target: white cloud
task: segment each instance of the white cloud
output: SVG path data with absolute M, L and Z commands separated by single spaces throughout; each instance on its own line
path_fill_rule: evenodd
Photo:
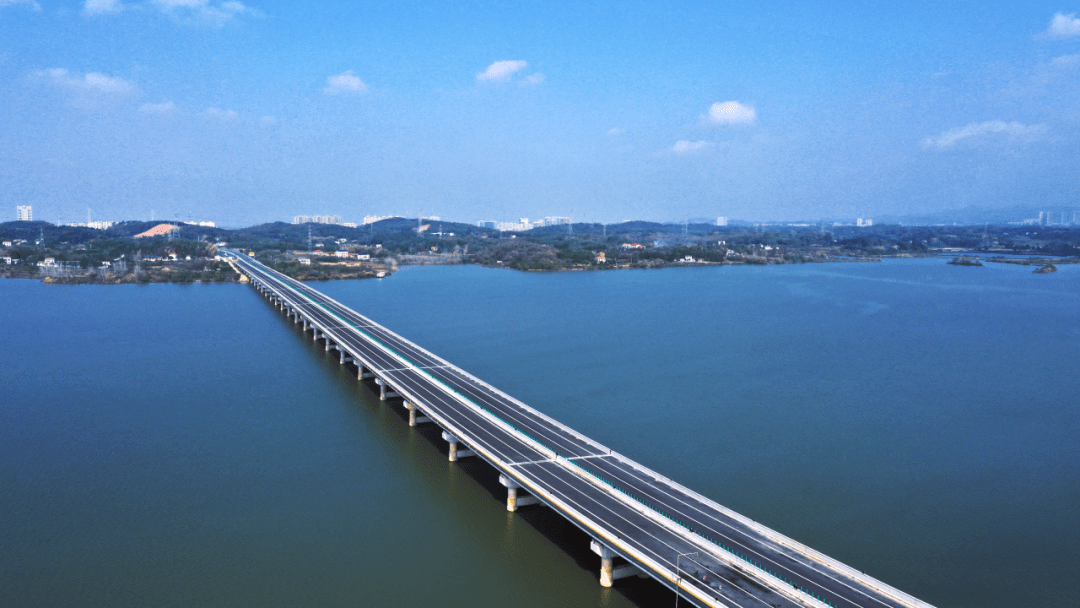
M 326 87 L 322 90 L 329 95 L 333 95 L 349 93 L 358 94 L 362 94 L 367 91 L 367 87 L 365 83 L 350 70 L 338 75 L 328 77 Z
M 506 60 L 502 61 L 497 61 L 492 64 L 482 73 L 476 76 L 477 81 L 497 81 L 504 82 L 509 80 L 513 74 L 523 69 L 527 66 L 527 62 L 520 60 Z
M 36 75 L 45 79 L 57 86 L 65 88 L 81 95 L 108 96 L 120 97 L 137 95 L 140 91 L 136 85 L 123 79 L 109 76 L 99 73 L 89 73 L 81 77 L 73 75 L 67 70 L 62 68 L 53 68 L 37 72 Z
M 123 11 L 125 7 L 119 0 L 85 0 L 83 8 L 83 13 L 87 15 L 94 15 L 112 13 Z
M 671 151 L 677 154 L 684 155 L 699 152 L 714 146 L 711 142 L 703 141 L 695 141 L 679 140 L 672 146 Z
M 24 5 L 36 11 L 40 11 L 41 9 L 40 5 L 34 0 L 0 0 L 0 8 Z
M 538 72 L 526 77 L 526 82 L 531 85 L 538 85 L 544 82 L 546 76 L 542 73 Z
M 223 110 L 211 107 L 204 111 L 204 115 L 225 121 L 235 120 L 238 116 L 237 112 L 230 110 Z
M 215 3 L 208 0 L 152 0 L 152 4 L 165 13 L 179 17 L 187 17 L 208 23 L 214 26 L 220 27 L 237 16 L 243 14 L 258 15 L 262 14 L 238 1 L 230 1 Z
M 1067 15 L 1060 13 L 1056 13 L 1052 19 L 1048 29 L 1045 33 L 1047 37 L 1060 39 L 1080 36 L 1080 19 L 1077 18 L 1075 13 Z
M 607 133 L 607 135 L 612 136 L 620 135 L 624 133 L 624 129 L 618 128 L 611 128 Z
M 736 101 L 716 102 L 710 107 L 707 121 L 714 124 L 753 124 L 756 120 L 756 110 L 752 107 L 740 103 Z
M 1057 68 L 1071 69 L 1080 66 L 1080 54 L 1073 54 L 1071 55 L 1066 55 L 1053 58 L 1051 62 L 1051 66 Z
M 924 148 L 948 148 L 965 139 L 995 134 L 1003 134 L 1014 138 L 1033 139 L 1043 134 L 1047 129 L 1046 125 L 1027 125 L 1017 122 L 993 121 L 988 121 L 980 123 L 971 123 L 963 127 L 951 129 L 936 137 L 927 138 L 924 142 Z
M 165 102 L 156 104 L 154 103 L 146 103 L 140 106 L 139 111 L 143 113 L 150 114 L 161 115 L 173 113 L 177 110 L 176 105 L 171 101 L 167 101 Z

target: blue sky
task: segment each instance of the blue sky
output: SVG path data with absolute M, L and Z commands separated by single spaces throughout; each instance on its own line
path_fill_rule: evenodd
M 576 221 L 669 220 L 722 216 L 757 220 L 848 219 L 965 208 L 1080 206 L 1080 4 L 929 2 L 914 6 L 864 7 L 822 2 L 691 3 L 629 2 L 288 3 L 253 0 L 87 0 L 83 2 L 0 0 L 0 200 L 13 220 L 15 205 L 33 204 L 36 219 L 78 221 L 91 209 L 95 219 L 201 218 L 233 226 L 290 219 L 297 214 L 335 214 L 356 222 L 366 215 L 433 215 L 466 222 L 572 215 Z

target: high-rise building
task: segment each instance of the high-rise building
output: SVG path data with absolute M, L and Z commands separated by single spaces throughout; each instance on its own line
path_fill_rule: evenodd
M 295 216 L 293 222 L 295 224 L 313 223 L 330 224 L 340 224 L 340 216 L 331 216 L 327 215 L 321 216 L 301 216 Z
M 1050 221 L 1050 213 L 1043 211 L 1039 212 L 1038 224 L 1041 226 L 1045 226 L 1049 225 Z
M 32 206 L 26 205 L 28 206 L 17 206 L 17 221 L 32 221 Z
M 722 216 L 717 218 L 716 222 L 716 226 L 720 227 L 727 226 L 728 224 L 728 218 Z
M 858 218 L 856 224 L 857 226 L 862 227 L 869 227 L 873 225 L 873 220 L 871 219 Z

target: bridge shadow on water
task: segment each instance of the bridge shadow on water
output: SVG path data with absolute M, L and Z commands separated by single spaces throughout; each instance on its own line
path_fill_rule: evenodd
M 358 369 L 354 363 L 339 364 L 340 356 L 337 351 L 326 351 L 323 340 L 315 341 L 297 325 L 291 324 L 296 341 L 303 343 L 313 356 L 321 358 L 333 369 L 331 373 L 346 391 L 354 395 L 357 411 L 366 416 L 374 416 L 377 425 L 383 433 L 382 440 L 400 454 L 399 461 L 428 486 L 440 485 L 437 476 L 464 474 L 494 503 L 493 508 L 505 508 L 507 490 L 499 482 L 500 472 L 481 458 L 472 456 L 453 463 L 450 470 L 430 466 L 434 456 L 448 465 L 448 444 L 442 438 L 442 428 L 432 422 L 409 428 L 408 411 L 403 407 L 401 397 L 379 401 L 379 389 L 373 380 L 357 380 Z M 599 605 L 607 605 L 606 597 L 616 593 L 632 604 L 640 607 L 669 606 L 675 603 L 675 594 L 652 578 L 630 577 L 618 580 L 610 590 L 599 587 L 600 558 L 590 550 L 591 537 L 567 519 L 546 506 L 532 505 L 520 508 L 514 513 L 505 512 L 507 519 L 504 524 L 492 521 L 491 538 L 497 538 L 502 534 L 513 536 L 513 528 L 521 522 L 527 525 L 571 559 L 577 567 L 589 573 L 596 581 Z M 427 457 L 416 457 L 430 450 Z

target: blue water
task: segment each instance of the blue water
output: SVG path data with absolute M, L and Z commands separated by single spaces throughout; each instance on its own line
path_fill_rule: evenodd
M 323 282 L 316 287 L 546 413 L 736 510 L 940 607 L 1071 606 L 1080 569 L 1080 412 L 1080 267 L 1040 276 L 1021 266 L 956 267 L 937 260 L 891 260 L 880 263 L 541 274 L 463 267 L 409 267 L 383 281 Z M 245 285 L 58 286 L 0 280 L 0 308 L 6 317 L 0 371 L 0 606 L 490 605 L 509 600 L 520 606 L 668 605 L 673 597 L 642 581 L 601 590 L 585 538 L 537 510 L 506 514 L 497 485 L 481 463 L 449 464 L 436 433 L 410 431 L 395 408 L 383 404 Z

